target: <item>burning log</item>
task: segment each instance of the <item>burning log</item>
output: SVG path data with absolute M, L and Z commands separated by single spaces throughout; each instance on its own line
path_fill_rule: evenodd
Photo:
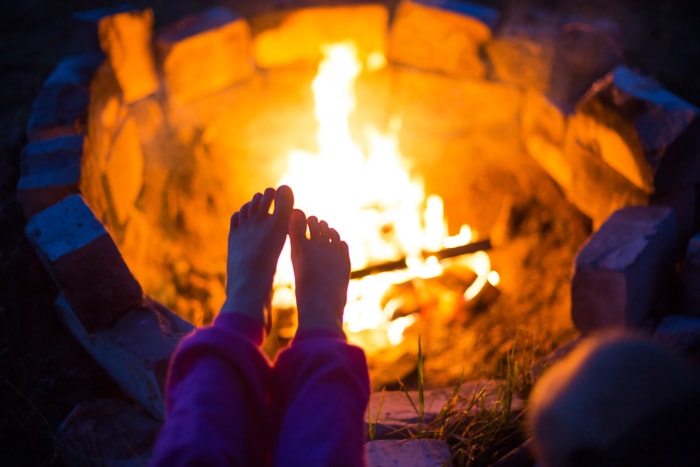
M 423 250 L 420 255 L 425 259 L 432 256 L 440 260 L 491 249 L 491 243 L 489 239 L 469 243 L 455 247 L 446 248 L 436 251 L 429 251 Z M 405 256 L 399 259 L 375 264 L 351 272 L 350 279 L 358 279 L 370 275 L 402 269 L 407 267 L 406 258 Z

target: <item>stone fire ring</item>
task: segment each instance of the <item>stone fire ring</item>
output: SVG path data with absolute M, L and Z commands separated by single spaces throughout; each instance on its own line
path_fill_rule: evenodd
M 25 232 L 61 291 L 56 304 L 61 317 L 75 337 L 127 393 L 159 421 L 164 417 L 163 386 L 169 358 L 181 338 L 194 326 L 146 296 L 125 263 L 114 240 L 85 197 L 87 169 L 110 176 L 106 162 L 94 160 L 88 129 L 91 81 L 97 71 L 111 73 L 120 87 L 119 102 L 126 115 L 137 102 L 157 94 L 172 100 L 190 101 L 251 78 L 258 68 L 273 68 L 302 59 L 318 59 L 318 44 L 345 39 L 375 38 L 393 66 L 405 66 L 449 76 L 467 84 L 481 80 L 516 90 L 520 97 L 520 138 L 532 157 L 557 181 L 569 200 L 593 220 L 597 230 L 575 258 L 572 289 L 572 318 L 579 331 L 586 333 L 614 326 L 648 329 L 655 303 L 671 288 L 676 255 L 688 254 L 683 279 L 687 291 L 681 309 L 670 310 L 675 314 L 700 315 L 700 280 L 700 238 L 696 235 L 686 247 L 695 230 L 696 184 L 700 182 L 700 149 L 698 145 L 698 109 L 666 91 L 659 84 L 621 65 L 619 57 L 602 54 L 589 57 L 596 65 L 585 70 L 560 67 L 570 41 L 551 41 L 558 46 L 549 58 L 529 55 L 517 44 L 539 37 L 523 23 L 517 38 L 494 9 L 464 5 L 458 10 L 443 9 L 418 1 L 401 1 L 389 25 L 386 6 L 373 4 L 338 7 L 315 7 L 278 11 L 270 46 L 277 51 L 274 56 L 255 55 L 263 48 L 250 31 L 257 18 L 243 18 L 221 6 L 184 19 L 156 36 L 157 55 L 152 46 L 152 12 L 128 7 L 77 14 L 75 23 L 86 52 L 63 59 L 39 91 L 27 129 L 28 141 L 22 155 L 18 196 L 28 221 Z M 313 49 L 302 44 L 294 50 L 281 47 L 294 31 L 293 21 L 301 21 L 318 41 Z M 223 64 L 200 54 L 184 56 L 186 51 L 211 49 L 215 55 L 224 46 L 237 51 Z M 682 346 L 699 335 L 698 317 L 681 318 L 685 341 L 671 340 Z M 594 27 L 577 40 L 584 52 L 612 27 L 608 24 L 603 29 Z M 557 87 L 547 72 L 528 82 L 517 69 L 557 70 Z M 135 187 L 120 207 L 126 213 L 132 209 L 141 187 Z M 197 88 L 181 87 L 181 77 L 197 73 Z M 338 28 L 325 29 L 324 24 L 340 19 Z M 553 32 L 552 40 L 566 34 L 563 28 Z M 131 157 L 140 157 L 138 145 L 131 147 Z M 450 36 L 457 39 L 447 47 L 444 38 Z

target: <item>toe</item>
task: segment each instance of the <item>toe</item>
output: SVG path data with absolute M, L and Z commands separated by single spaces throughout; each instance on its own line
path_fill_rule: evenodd
M 261 214 L 268 214 L 273 201 L 275 197 L 275 190 L 272 188 L 267 188 L 262 196 L 261 195 L 258 211 Z
M 286 218 L 288 219 L 292 211 L 294 203 L 294 196 L 291 188 L 285 185 L 281 185 L 275 192 L 274 201 L 275 205 L 273 214 L 277 217 Z
M 320 221 L 319 223 L 320 237 L 326 240 L 330 240 L 330 229 L 326 221 Z
M 303 239 L 306 239 L 307 220 L 304 212 L 298 209 L 294 209 L 290 215 L 289 228 L 289 235 L 292 242 L 296 243 Z
M 239 211 L 239 222 L 245 220 L 249 217 L 251 209 L 251 201 L 249 201 L 242 206 Z
M 310 216 L 307 221 L 308 224 L 310 237 L 312 240 L 320 238 L 321 234 L 318 218 L 314 216 Z
M 239 212 L 237 212 L 232 215 L 230 224 L 230 228 L 233 229 L 237 228 L 239 224 L 240 220 L 239 218 L 240 216 Z
M 330 231 L 330 241 L 335 244 L 339 243 L 340 241 L 340 237 L 338 232 L 333 228 L 331 228 Z
M 260 210 L 260 206 L 263 195 L 259 192 L 255 194 L 250 202 L 249 211 L 249 216 L 253 216 L 257 214 Z

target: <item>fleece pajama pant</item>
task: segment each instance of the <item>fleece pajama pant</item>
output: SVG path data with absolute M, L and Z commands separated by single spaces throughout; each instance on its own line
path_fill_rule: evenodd
M 152 466 L 211 465 L 224 466 L 364 466 L 364 422 L 369 393 L 368 371 L 364 354 L 360 348 L 348 344 L 343 336 L 333 330 L 315 329 L 299 332 L 290 346 L 271 364 L 260 349 L 264 334 L 262 324 L 240 313 L 221 313 L 211 326 L 199 329 L 183 340 L 173 356 L 166 386 L 166 419 L 154 450 Z

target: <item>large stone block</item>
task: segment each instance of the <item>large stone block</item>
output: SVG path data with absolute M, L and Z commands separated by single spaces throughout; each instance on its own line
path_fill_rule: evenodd
M 156 92 L 160 86 L 155 67 L 152 46 L 152 37 L 153 15 L 152 10 L 148 9 L 140 11 L 133 10 L 116 13 L 99 19 L 99 34 L 101 47 L 107 55 L 122 92 L 122 98 L 125 103 L 134 102 Z
M 27 224 L 26 234 L 44 262 L 87 332 L 95 332 L 113 324 L 129 309 L 141 305 L 143 298 L 142 288 L 132 275 L 107 231 L 95 216 L 80 195 L 71 195 L 35 215 Z
M 27 127 L 27 135 L 29 142 L 62 135 L 69 135 L 82 134 L 85 130 L 87 111 L 90 98 L 89 88 L 92 77 L 105 57 L 100 53 L 94 53 L 64 58 L 59 64 L 42 86 L 33 104 L 32 111 Z
M 414 0 L 403 0 L 397 7 L 390 31 L 389 48 L 389 58 L 393 61 L 426 70 L 442 72 L 464 78 L 483 78 L 486 73 L 486 68 L 480 56 L 482 46 L 491 39 L 493 30 L 499 18 L 498 12 L 492 8 L 449 0 L 441 2 Z
M 697 183 L 700 179 L 700 125 L 697 121 L 699 110 L 670 93 L 653 80 L 636 74 L 628 68 L 620 66 L 597 82 L 577 105 L 576 112 L 569 124 L 570 138 L 620 173 L 638 188 L 647 193 L 670 190 L 683 183 Z
M 560 109 L 546 97 L 539 92 L 528 90 L 524 95 L 521 118 L 522 138 L 529 155 L 538 162 L 541 167 L 566 191 L 571 190 L 574 175 L 572 166 L 564 151 L 564 146 L 567 124 L 567 119 Z
M 653 339 L 684 355 L 689 358 L 696 368 L 700 368 L 700 316 L 668 315 L 661 320 L 654 331 Z
M 167 92 L 171 100 L 182 102 L 189 101 L 212 94 L 236 83 L 250 78 L 255 73 L 251 47 L 250 28 L 247 21 L 225 7 L 216 7 L 186 18 L 166 29 L 157 37 L 157 46 Z
M 522 102 L 522 92 L 512 85 L 483 81 L 462 80 L 452 77 L 408 69 L 395 69 L 392 87 L 392 101 L 390 105 L 393 115 L 401 119 L 403 127 L 410 131 L 424 131 L 442 135 L 466 135 L 471 133 L 488 132 L 506 127 L 513 127 L 517 129 Z
M 579 251 L 575 259 L 572 283 L 572 317 L 575 325 L 583 334 L 613 327 L 638 328 L 646 326 L 653 316 L 657 302 L 668 290 L 670 279 L 673 275 L 677 237 L 675 214 L 671 208 L 659 206 L 643 207 L 626 207 L 615 212 Z
M 274 68 L 301 62 L 315 63 L 322 59 L 324 45 L 352 42 L 356 46 L 359 59 L 364 61 L 371 56 L 377 57 L 376 53 L 385 54 L 387 29 L 389 14 L 386 6 L 379 4 L 331 6 L 312 7 L 267 13 L 254 17 L 251 22 L 254 32 L 254 54 L 257 65 L 264 68 Z
M 103 52 L 100 41 L 100 22 L 104 19 L 114 15 L 134 11 L 134 7 L 127 4 L 123 4 L 112 7 L 108 7 L 76 12 L 71 15 L 71 28 L 68 49 L 75 53 L 88 53 Z
M 77 193 L 81 175 L 81 163 L 83 154 L 84 136 L 64 136 L 31 142 L 23 149 L 20 166 L 20 177 L 17 188 L 18 196 L 26 218 L 30 218 L 38 212 L 56 203 L 70 194 Z
M 696 185 L 691 183 L 679 184 L 679 185 L 670 191 L 654 193 L 650 198 L 650 203 L 656 205 L 668 206 L 674 209 L 676 215 L 678 234 L 679 256 L 683 254 L 687 243 L 690 239 L 694 231 L 696 216 L 698 205 L 696 205 L 697 192 Z
M 133 118 L 127 118 L 113 141 L 108 154 L 105 169 L 105 187 L 108 206 L 111 220 L 115 222 L 115 226 L 121 226 L 125 224 L 143 186 L 144 172 L 144 158 L 140 142 L 139 133 Z
M 571 17 L 548 11 L 517 7 L 509 9 L 493 40 L 486 45 L 486 52 L 492 66 L 493 76 L 500 81 L 514 84 L 542 93 L 566 113 L 570 112 L 577 101 L 595 81 L 623 61 L 619 27 L 611 21 Z
M 97 361 L 128 395 L 138 402 L 156 419 L 163 420 L 165 407 L 163 391 L 170 357 L 182 337 L 193 330 L 193 326 L 159 304 L 149 299 L 143 305 L 131 309 L 125 313 L 111 326 L 92 333 L 84 327 L 81 319 L 65 297 L 61 296 L 56 303 L 63 321 L 92 357 Z
M 566 197 L 585 214 L 593 220 L 594 229 L 599 228 L 604 221 L 615 211 L 626 206 L 642 206 L 648 204 L 649 200 L 648 195 L 611 167 L 594 152 L 595 148 L 582 145 L 580 141 L 570 139 L 567 132 L 567 141 L 565 145 L 565 157 L 568 162 L 572 176 L 570 185 L 566 190 Z

